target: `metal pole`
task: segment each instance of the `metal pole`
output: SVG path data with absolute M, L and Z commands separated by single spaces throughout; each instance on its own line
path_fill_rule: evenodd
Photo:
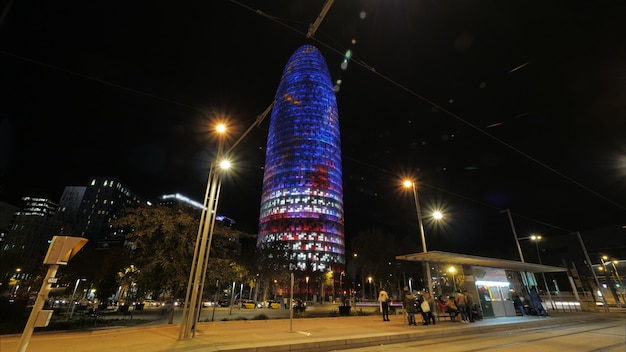
M 231 302 L 229 314 L 232 315 L 232 310 L 233 306 L 235 303 L 235 287 L 236 283 L 237 282 L 233 281 L 231 291 Z
M 595 282 L 602 297 L 603 303 L 603 307 L 606 312 L 610 311 L 609 310 L 604 294 L 602 292 L 600 284 L 594 269 L 591 263 L 591 261 L 588 255 L 587 250 L 582 239 L 581 235 L 579 231 L 576 232 L 576 233 L 584 253 L 585 257 L 585 258 L 594 278 Z
M 201 272 L 201 277 L 198 295 L 198 300 L 196 307 L 197 316 L 195 321 L 199 321 L 199 318 L 202 306 L 202 300 L 207 271 L 210 252 L 215 223 L 217 212 L 217 206 L 219 199 L 221 188 L 221 173 L 213 171 L 215 172 L 214 179 L 215 184 L 211 187 L 216 187 L 215 196 L 209 199 L 209 208 L 211 211 L 207 213 L 208 221 L 208 229 L 206 226 L 202 236 L 207 236 L 207 228 L 208 230 L 208 236 L 205 255 Z M 192 335 L 195 337 L 195 328 Z
M 545 274 L 542 270 L 542 275 L 544 283 L 546 290 L 547 293 L 551 303 L 552 309 L 555 310 L 555 305 L 553 300 L 551 294 L 545 275 Z M 539 264 L 542 265 L 542 261 L 540 256 L 540 252 L 538 246 L 538 241 L 535 241 L 536 249 L 538 257 Z
M 183 311 L 178 339 L 189 338 L 191 328 L 194 314 L 191 308 L 196 305 L 191 305 L 192 289 L 194 286 L 197 268 L 201 261 L 200 250 L 202 242 L 207 211 L 209 211 L 209 196 L 211 189 L 213 173 L 212 173 L 214 164 L 212 163 L 208 174 L 207 187 L 205 193 L 202 213 L 198 230 L 194 251 L 185 298 L 183 305 Z
M 611 282 L 614 280 L 613 277 L 612 273 L 610 272 L 606 266 L 605 260 L 604 257 L 600 257 L 602 265 L 605 275 L 606 280 L 611 288 L 610 290 L 614 297 L 616 302 L 616 304 L 619 308 L 621 306 L 621 302 L 620 302 L 617 290 L 615 288 L 614 282 Z
M 81 280 L 86 280 L 78 278 L 76 282 L 75 287 L 72 294 L 70 301 L 71 307 L 69 318 L 71 320 L 74 311 L 75 305 L 73 301 L 74 301 L 74 297 L 78 287 Z
M 221 139 L 218 142 L 218 148 L 216 161 L 212 162 L 210 167 L 204 201 L 204 205 L 197 236 L 184 304 L 181 324 L 178 339 L 184 338 L 185 339 L 189 338 L 192 328 L 195 327 L 195 321 L 199 315 L 201 305 L 201 301 L 198 305 L 198 296 L 202 296 L 206 268 L 208 264 L 208 258 L 217 208 L 217 199 L 219 198 L 220 182 L 220 174 L 216 172 L 217 164 L 222 156 L 223 150 L 223 143 Z M 240 143 L 253 128 L 259 125 L 272 109 L 276 101 L 273 101 L 246 131 L 224 154 L 226 157 Z
M 421 210 L 419 202 L 418 193 L 416 187 L 415 182 L 412 182 L 412 186 L 413 190 L 415 204 L 417 213 L 419 229 L 420 231 L 422 245 L 423 253 L 427 253 L 427 249 L 424 230 L 422 217 Z M 430 264 L 427 260 L 425 263 L 425 267 L 427 278 L 427 291 L 432 297 L 432 281 Z
M 292 328 L 293 320 L 293 300 L 294 280 L 294 272 L 290 273 L 290 298 L 289 307 L 290 313 L 289 311 L 290 317 L 290 332 L 294 331 L 293 330 Z
M 512 217 L 510 210 L 510 209 L 506 208 L 508 209 L 504 210 L 507 214 L 510 224 L 515 241 L 518 251 L 520 259 L 521 262 L 524 263 L 524 259 L 523 254 L 521 249 L 516 231 Z M 502 213 L 503 211 L 499 212 Z
M 452 271 L 453 287 L 455 292 L 457 291 L 456 284 L 455 276 L 455 272 L 453 271 Z
M 611 261 L 611 263 L 614 269 L 618 284 L 619 284 L 620 288 L 620 295 L 622 296 L 622 300 L 626 305 L 626 300 L 624 297 L 624 288 L 617 268 L 614 261 Z

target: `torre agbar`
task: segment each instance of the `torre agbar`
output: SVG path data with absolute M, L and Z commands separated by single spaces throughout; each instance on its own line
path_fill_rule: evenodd
M 290 270 L 327 271 L 339 272 L 345 265 L 344 221 L 340 133 L 336 100 L 326 61 L 315 46 L 305 45 L 295 51 L 286 65 L 275 97 L 276 102 L 271 115 L 268 137 L 261 204 L 259 232 L 257 246 L 278 242 L 288 248 Z

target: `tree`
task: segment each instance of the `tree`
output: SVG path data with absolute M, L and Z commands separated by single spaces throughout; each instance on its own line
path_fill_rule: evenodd
M 132 243 L 131 257 L 134 261 L 133 265 L 141 270 L 135 279 L 142 291 L 149 291 L 159 293 L 166 291 L 179 294 L 186 286 L 190 269 L 198 226 L 198 221 L 194 213 L 189 208 L 182 206 L 169 207 L 157 205 L 155 206 L 141 205 L 137 207 L 125 209 L 120 217 L 112 221 L 113 226 L 127 230 L 126 239 Z
M 168 292 L 176 297 L 182 297 L 186 290 L 198 232 L 200 212 L 183 205 L 172 206 L 151 205 L 141 205 L 137 207 L 125 209 L 120 218 L 113 221 L 113 226 L 127 230 L 126 238 L 132 245 L 131 255 L 135 266 L 140 270 L 136 281 L 141 292 L 150 292 L 157 294 Z M 238 258 L 241 252 L 239 238 L 249 235 L 217 223 L 214 228 L 205 284 L 207 294 L 215 290 L 214 281 L 226 282 L 246 280 L 250 275 L 243 265 L 239 264 Z
M 274 281 L 278 285 L 286 288 L 289 284 L 289 271 L 288 267 L 289 263 L 289 248 L 287 243 L 280 241 L 276 241 L 274 242 L 265 242 L 258 246 L 256 252 L 257 262 L 257 266 L 259 278 L 263 283 L 263 301 L 267 300 L 268 291 Z
M 381 284 L 391 284 L 387 282 L 389 276 L 394 275 L 394 266 L 390 264 L 395 262 L 396 244 L 396 237 L 392 234 L 390 234 L 381 229 L 376 228 L 360 231 L 352 241 L 351 246 L 354 252 L 358 254 L 351 268 L 356 276 L 360 275 L 363 285 L 365 282 L 365 277 L 371 276 Z

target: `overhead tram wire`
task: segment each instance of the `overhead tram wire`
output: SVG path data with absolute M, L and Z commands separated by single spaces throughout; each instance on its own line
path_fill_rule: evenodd
M 618 203 L 568 176 L 501 139 L 493 135 L 467 120 L 441 106 L 429 99 L 381 73 L 361 60 L 356 60 L 353 56 L 348 59 L 358 65 L 382 79 L 411 95 L 434 107 L 484 135 L 514 151 L 542 167 L 592 194 L 623 210 L 626 210 L 626 206 Z M 260 10 L 256 10 L 235 0 L 230 1 L 235 3 L 282 26 L 287 28 L 323 46 L 329 50 L 343 56 L 343 53 L 318 39 L 313 36 L 307 37 L 307 33 L 301 31 L 282 22 L 276 17 L 271 16 L 265 13 Z
M 503 209 L 498 207 L 472 198 L 434 186 L 430 184 L 420 181 L 420 186 L 435 190 L 463 200 L 468 201 L 493 210 L 502 211 Z M 569 233 L 573 232 L 573 230 L 567 229 L 560 226 L 548 223 L 544 221 L 532 218 L 515 212 L 511 212 L 512 215 L 538 224 Z M 342 155 L 343 160 L 347 159 L 391 176 L 395 177 L 397 174 L 375 165 L 363 162 L 349 156 Z
M 137 94 L 152 98 L 183 107 L 202 113 L 210 114 L 210 112 L 197 107 L 166 98 L 118 84 L 95 77 L 84 74 L 61 67 L 36 60 L 4 51 L 0 51 L 0 54 L 12 57 L 21 60 L 46 67 L 85 79 L 94 81 L 99 83 L 131 92 Z
M 203 113 L 210 114 L 210 111 L 190 105 L 125 86 L 64 68 L 4 51 L 0 51 L 0 54 L 4 55 L 62 72 L 106 85 L 124 90 L 133 93 L 162 101 Z M 457 116 L 442 107 L 415 93 L 383 75 L 382 75 L 366 64 L 356 60 L 353 57 L 349 59 L 354 62 L 393 84 L 398 86 L 415 96 L 449 114 L 454 117 Z M 265 17 L 306 37 L 306 33 L 300 31 L 295 28 L 280 22 L 277 17 L 273 17 L 259 10 L 255 10 L 234 0 L 231 1 L 249 10 Z M 477 200 L 427 184 L 423 183 L 424 186 L 463 199 L 497 210 L 501 209 Z M 515 214 L 516 216 L 561 230 L 569 231 L 558 226 L 549 224 L 520 214 Z M 377 169 L 386 173 L 391 174 L 391 172 L 377 166 L 365 163 L 349 157 L 343 156 L 345 158 Z M 342 56 L 343 52 L 337 50 L 314 38 L 308 38 L 314 40 L 330 50 Z M 473 127 L 490 137 L 491 135 L 475 126 Z M 605 198 L 607 200 L 621 208 L 626 210 L 624 207 Z M 266 131 L 268 130 L 258 125 L 255 128 Z M 604 197 L 591 190 L 589 191 L 603 198 Z M 577 184 L 577 181 L 571 181 Z M 586 189 L 586 187 L 579 185 Z

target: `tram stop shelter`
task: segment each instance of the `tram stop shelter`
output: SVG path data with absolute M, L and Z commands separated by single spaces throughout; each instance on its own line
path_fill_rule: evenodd
M 434 288 L 436 294 L 446 294 L 440 290 L 446 288 L 451 293 L 450 287 L 464 289 L 474 297 L 478 297 L 482 310 L 483 316 L 490 317 L 513 316 L 517 315 L 513 302 L 512 294 L 516 293 L 522 296 L 527 296 L 531 287 L 542 287 L 535 278 L 535 274 L 553 273 L 568 273 L 566 268 L 509 260 L 438 251 L 428 251 L 396 256 L 396 260 L 422 262 L 425 268 L 429 268 L 433 283 L 429 284 Z M 554 309 L 554 303 L 544 275 L 543 285 Z M 570 277 L 570 283 L 574 292 L 577 292 Z M 574 303 L 580 305 L 580 301 Z

